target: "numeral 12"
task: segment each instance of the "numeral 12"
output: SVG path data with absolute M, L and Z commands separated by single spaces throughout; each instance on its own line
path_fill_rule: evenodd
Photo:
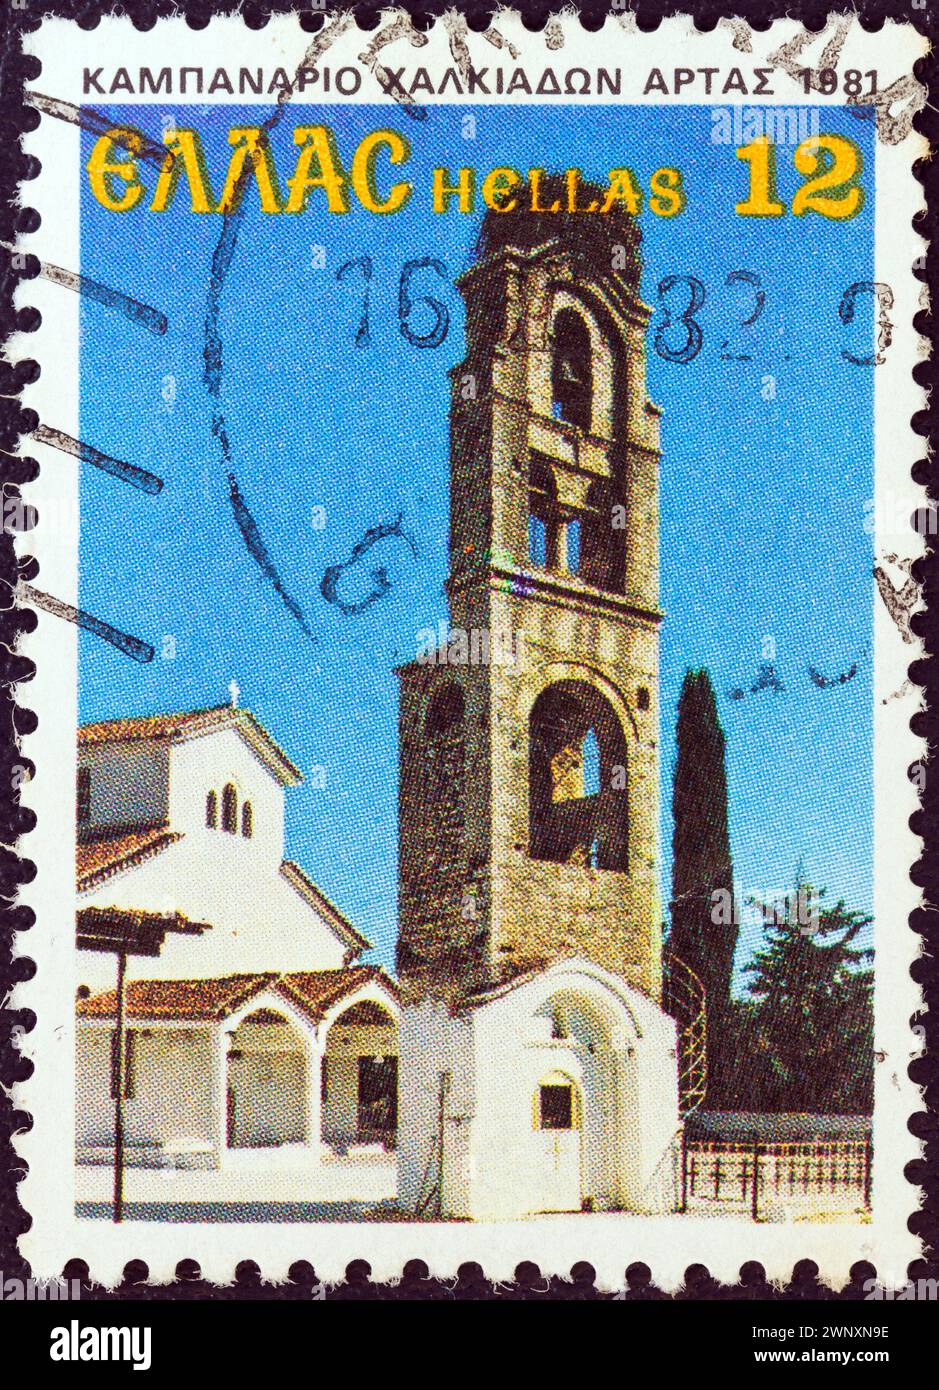
M 799 144 L 793 153 L 793 165 L 805 179 L 793 198 L 790 211 L 798 216 L 812 211 L 830 219 L 841 220 L 855 216 L 863 206 L 864 192 L 859 183 L 863 165 L 861 151 L 855 143 L 846 137 L 829 133 L 810 137 Z M 735 205 L 735 211 L 742 216 L 772 217 L 784 215 L 787 207 L 778 199 L 775 182 L 776 146 L 765 135 L 736 150 L 736 157 L 748 165 L 749 189 L 747 199 Z

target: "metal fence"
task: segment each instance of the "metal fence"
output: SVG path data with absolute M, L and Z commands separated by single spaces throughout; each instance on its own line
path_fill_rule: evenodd
M 686 1140 L 682 1148 L 681 1171 L 681 1208 L 684 1212 L 692 1203 L 715 1202 L 746 1206 L 753 1220 L 760 1220 L 761 1206 L 770 1201 L 798 1200 L 810 1197 L 836 1198 L 855 1193 L 864 1207 L 870 1208 L 872 1154 L 870 1140 L 781 1142 L 777 1144 Z

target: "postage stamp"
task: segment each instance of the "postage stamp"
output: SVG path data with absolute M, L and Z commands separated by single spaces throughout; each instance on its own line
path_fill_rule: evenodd
M 7 347 L 42 370 L 24 392 L 38 476 L 3 499 L 21 554 L 18 603 L 36 617 L 20 649 L 36 666 L 19 699 L 39 716 L 18 763 L 22 800 L 38 818 L 19 848 L 36 868 L 21 894 L 36 918 L 17 946 L 37 967 L 13 1001 L 37 1016 L 19 1045 L 35 1066 L 15 1097 L 33 1125 L 16 1139 L 31 1226 L 20 1245 L 37 1277 L 55 1277 L 76 1256 L 107 1286 L 134 1257 L 160 1282 L 189 1256 L 220 1283 L 248 1256 L 273 1280 L 304 1259 L 329 1281 L 361 1255 L 387 1280 L 415 1256 L 444 1278 L 468 1260 L 505 1279 L 523 1257 L 551 1276 L 589 1260 L 606 1290 L 638 1259 L 670 1290 L 694 1261 L 729 1283 L 754 1259 L 778 1282 L 805 1258 L 837 1289 L 863 1259 L 893 1288 L 921 1250 L 907 1223 L 921 1196 L 903 1171 L 921 1152 L 907 1122 L 922 1104 L 907 1068 L 922 1049 L 911 828 L 926 763 L 909 721 L 919 708 L 916 562 L 937 519 L 914 480 L 922 261 L 918 61 L 929 45 L 911 23 L 871 31 L 837 13 L 818 34 L 786 19 L 758 33 L 736 19 L 705 33 L 678 16 L 647 32 L 615 10 L 594 33 L 563 12 L 536 33 L 508 10 L 479 32 L 455 11 L 422 28 L 398 11 L 363 31 L 347 13 L 153 24 L 105 16 L 93 31 L 50 17 L 23 38 L 37 123 L 22 141 L 40 168 L 21 196 L 39 215 L 6 251 L 42 324 Z

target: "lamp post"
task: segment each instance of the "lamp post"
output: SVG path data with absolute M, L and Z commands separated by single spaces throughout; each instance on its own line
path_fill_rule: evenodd
M 123 1218 L 124 1134 L 124 1102 L 127 1086 L 126 979 L 127 952 L 122 950 L 117 955 L 118 965 L 116 999 L 115 1066 L 114 1070 L 115 1120 L 115 1142 L 113 1198 L 113 1221 L 120 1222 Z
M 112 1219 L 116 1223 L 123 1221 L 125 1125 L 124 1104 L 128 1084 L 126 972 L 128 955 L 155 957 L 159 955 L 168 932 L 199 934 L 210 928 L 208 923 L 194 922 L 177 912 L 165 914 L 130 909 L 89 907 L 79 910 L 76 916 L 76 949 L 113 953 L 117 955 L 117 977 L 115 999 L 115 1032 L 112 1039 L 112 1086 L 115 1105 L 115 1135 Z

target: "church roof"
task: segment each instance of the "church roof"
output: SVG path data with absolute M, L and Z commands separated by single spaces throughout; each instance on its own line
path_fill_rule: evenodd
M 375 981 L 381 984 L 397 999 L 397 987 L 379 965 L 360 965 L 349 968 L 309 972 L 294 972 L 281 976 L 278 982 L 278 989 L 301 1008 L 313 1021 L 320 1021 L 333 1006 L 368 983 Z
M 170 831 L 165 824 L 113 830 L 100 836 L 79 841 L 76 851 L 77 888 L 79 892 L 88 891 L 100 885 L 117 872 L 134 866 L 152 857 L 183 838 L 181 833 Z
M 756 1142 L 772 1144 L 820 1142 L 829 1141 L 860 1142 L 870 1134 L 872 1122 L 870 1116 L 858 1115 L 785 1112 L 775 1113 L 753 1112 L 697 1111 L 689 1116 L 685 1124 L 686 1137 L 697 1141 L 745 1144 Z
M 592 960 L 574 953 L 568 953 L 550 957 L 533 957 L 515 962 L 500 979 L 481 984 L 463 994 L 455 1007 L 456 1012 L 465 1013 L 488 1006 L 540 977 L 568 973 L 590 979 L 615 995 L 632 1011 L 638 1006 L 659 1008 L 658 1001 L 645 994 L 640 986 L 609 970 Z
M 339 935 L 358 952 L 368 949 L 372 943 L 353 926 L 341 911 L 317 886 L 297 862 L 290 860 L 283 860 L 280 866 L 280 873 Z
M 308 972 L 239 974 L 218 978 L 136 980 L 128 982 L 126 996 L 127 1017 L 131 1019 L 161 1021 L 221 1022 L 265 990 L 279 994 L 314 1023 L 320 1022 L 334 1006 L 369 983 L 376 982 L 396 1001 L 398 989 L 379 965 L 358 965 L 349 968 Z M 115 1015 L 117 993 L 112 990 L 100 994 L 78 998 L 76 1007 L 79 1018 L 108 1019 Z
M 295 785 L 303 779 L 300 771 L 249 710 L 228 704 L 209 708 L 152 715 L 104 720 L 80 726 L 78 733 L 79 748 L 111 743 L 127 743 L 146 740 L 162 740 L 178 742 L 232 727 L 283 785 Z
M 128 1018 L 167 1019 L 198 1021 L 221 1020 L 262 990 L 274 984 L 278 977 L 276 973 L 234 975 L 217 979 L 135 980 L 128 983 L 126 991 L 126 1007 Z M 114 1017 L 116 1005 L 116 992 L 112 990 L 101 994 L 77 999 L 78 1017 L 97 1018 Z
M 506 974 L 499 980 L 482 984 L 466 992 L 459 1001 L 458 1011 L 463 1012 L 483 1007 L 520 987 L 545 972 L 550 963 L 546 957 L 522 963 L 518 962 L 507 968 Z
M 170 832 L 165 824 L 130 829 L 123 827 L 117 831 L 109 830 L 100 836 L 79 840 L 76 850 L 77 891 L 81 893 L 93 890 L 118 873 L 135 866 L 156 855 L 183 838 L 182 832 Z M 281 875 L 319 915 L 346 945 L 358 953 L 370 947 L 371 941 L 356 929 L 340 910 L 316 885 L 298 864 L 290 860 L 283 860 L 278 868 Z

